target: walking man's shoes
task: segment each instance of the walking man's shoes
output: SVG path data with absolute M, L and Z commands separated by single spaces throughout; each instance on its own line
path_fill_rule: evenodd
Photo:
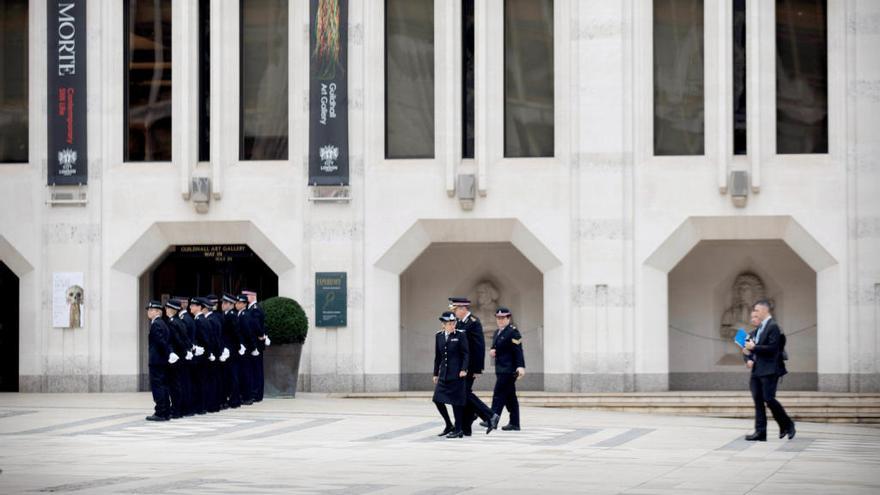
M 461 438 L 463 437 L 463 433 L 460 431 L 454 431 L 445 436 L 447 437 L 446 438 L 452 439 L 453 438 Z
M 766 432 L 756 432 L 758 431 L 746 436 L 745 439 L 747 441 L 766 441 Z
M 169 421 L 170 418 L 166 416 L 158 416 L 154 414 L 154 415 L 147 416 L 145 419 L 148 421 Z
M 789 439 L 793 439 L 796 433 L 795 425 L 794 421 L 792 421 L 787 429 L 780 430 L 779 437 L 781 439 L 787 435 Z
M 520 431 L 520 426 L 516 425 L 509 424 L 504 426 L 501 429 L 504 431 Z

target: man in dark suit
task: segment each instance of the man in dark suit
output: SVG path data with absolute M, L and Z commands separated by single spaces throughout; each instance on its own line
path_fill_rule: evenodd
M 745 437 L 749 441 L 766 441 L 767 420 L 765 406 L 769 407 L 780 429 L 779 438 L 787 436 L 791 440 L 795 435 L 795 424 L 775 397 L 779 378 L 787 373 L 784 363 L 783 356 L 785 337 L 771 314 L 772 304 L 767 300 L 760 300 L 754 304 L 754 314 L 761 322 L 743 348 L 743 354 L 747 355 L 752 362 L 751 369 L 750 388 L 755 406 L 755 432 Z
M 433 381 L 435 388 L 432 400 L 446 423 L 446 427 L 440 435 L 449 438 L 463 438 L 462 425 L 464 407 L 467 402 L 466 384 L 467 368 L 469 361 L 469 343 L 468 339 L 463 331 L 455 329 L 456 318 L 453 313 L 446 311 L 439 318 L 443 327 L 435 336 L 435 355 L 433 371 Z M 455 421 L 454 425 L 451 424 L 444 404 L 452 405 Z
M 470 312 L 470 302 L 467 298 L 459 297 L 450 297 L 449 305 L 456 318 L 456 329 L 464 332 L 467 337 L 469 348 L 469 361 L 467 365 L 468 373 L 466 379 L 467 402 L 464 408 L 463 414 L 462 431 L 464 436 L 472 436 L 472 425 L 477 415 L 487 425 L 487 434 L 497 427 L 500 417 L 494 414 L 488 406 L 473 393 L 473 385 L 475 381 L 482 373 L 485 361 L 485 339 L 481 322 L 477 317 Z
M 519 407 L 515 384 L 517 380 L 525 375 L 525 367 L 521 333 L 511 322 L 511 313 L 508 308 L 502 307 L 496 310 L 496 323 L 498 327 L 493 336 L 493 343 L 490 350 L 490 355 L 495 358 L 496 378 L 496 383 L 493 393 L 492 410 L 495 415 L 500 415 L 505 406 L 508 410 L 510 422 L 501 429 L 507 431 L 520 431 Z
M 148 338 L 148 359 L 150 386 L 155 405 L 154 414 L 146 417 L 146 421 L 168 421 L 171 415 L 168 382 L 168 365 L 176 362 L 180 358 L 173 352 L 169 343 L 170 333 L 169 329 L 161 317 L 163 306 L 160 301 L 150 300 L 146 306 L 147 316 L 150 321 L 150 326 Z

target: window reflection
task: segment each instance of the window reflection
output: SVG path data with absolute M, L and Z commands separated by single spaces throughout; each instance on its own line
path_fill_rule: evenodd
M 654 115 L 654 155 L 702 155 L 704 151 L 704 73 L 703 0 L 653 0 L 653 35 Z
M 504 148 L 506 157 L 548 157 L 554 155 L 554 89 L 553 0 L 505 0 L 504 64 L 505 68 Z
M 386 158 L 434 158 L 434 0 L 386 0 L 385 23 L 385 38 Z
M 828 153 L 828 118 L 827 95 L 828 82 L 827 61 L 827 5 L 825 0 L 776 0 L 776 79 L 777 125 L 777 154 Z
M 28 11 L 27 0 L 6 0 L 0 4 L 0 163 L 22 163 L 28 161 Z
M 746 85 L 746 0 L 734 0 L 733 5 L 733 147 L 735 155 L 743 155 L 747 153 L 747 110 Z
M 240 8 L 241 18 L 241 60 L 240 159 L 245 160 L 287 160 L 288 154 L 288 0 L 241 0 Z
M 128 137 L 124 152 L 126 161 L 171 161 L 171 117 L 172 72 L 171 49 L 171 0 L 127 0 L 124 11 L 127 30 L 125 41 L 125 82 L 126 98 L 125 125 Z
M 475 102 L 474 69 L 475 57 L 474 0 L 462 0 L 462 91 L 463 105 L 462 112 L 463 118 L 462 135 L 463 139 L 462 146 L 462 154 L 464 158 L 474 158 L 475 120 Z

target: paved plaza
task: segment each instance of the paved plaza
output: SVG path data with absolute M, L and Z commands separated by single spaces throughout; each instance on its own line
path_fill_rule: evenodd
M 320 394 L 302 394 L 295 399 L 268 399 L 255 406 L 158 424 L 143 421 L 152 404 L 148 393 L 134 394 L 0 394 L 0 493 L 164 494 L 217 493 L 392 494 L 552 493 L 705 494 L 779 494 L 880 493 L 880 429 L 862 426 L 799 423 L 795 440 L 748 443 L 741 438 L 750 431 L 751 421 L 599 412 L 568 409 L 524 408 L 522 432 L 497 431 L 459 440 L 437 439 L 442 423 L 427 399 L 376 400 L 331 398 Z

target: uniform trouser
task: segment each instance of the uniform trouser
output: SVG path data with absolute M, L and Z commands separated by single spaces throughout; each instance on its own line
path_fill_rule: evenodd
M 775 398 L 778 381 L 778 376 L 774 375 L 758 377 L 752 376 L 750 380 L 750 388 L 755 407 L 755 431 L 766 433 L 767 423 L 767 419 L 765 405 L 770 408 L 774 418 L 781 430 L 785 430 L 790 426 L 792 422 L 781 404 Z
M 194 413 L 202 413 L 206 411 L 207 407 L 206 398 L 207 400 L 207 381 L 205 361 L 201 360 L 197 361 L 193 361 L 190 367 L 192 383 L 191 392 L 191 411 Z
M 184 382 L 186 381 L 185 370 L 185 362 L 179 361 L 168 367 L 168 374 L 169 394 L 171 402 L 171 415 L 174 417 L 181 417 L 185 412 L 186 408 L 184 402 Z
M 252 372 L 251 376 L 252 384 L 252 400 L 256 401 L 260 401 L 263 399 L 264 389 L 264 378 L 263 359 L 264 351 L 260 351 L 260 355 L 254 358 L 252 364 Z
M 493 393 L 492 408 L 492 413 L 500 415 L 505 406 L 510 414 L 509 424 L 516 426 L 520 426 L 519 406 L 515 388 L 517 373 L 501 373 L 496 375 L 496 382 Z
M 206 398 L 206 405 L 208 412 L 219 412 L 222 398 L 222 382 L 221 369 L 219 359 L 215 359 L 213 362 L 209 360 L 207 363 L 208 382 L 206 388 L 209 392 Z
M 464 432 L 470 432 L 476 417 L 478 417 L 482 420 L 487 421 L 492 417 L 493 413 L 491 409 L 471 391 L 476 378 L 470 372 L 466 378 L 467 396 L 467 401 L 464 407 L 462 428 Z
M 239 374 L 240 360 L 233 358 L 229 358 L 225 364 L 226 370 L 225 383 L 227 402 L 230 407 L 237 407 L 241 405 L 241 399 L 239 381 Z
M 463 415 L 465 406 L 452 405 L 454 420 L 454 431 L 458 432 L 462 431 Z M 433 401 L 438 411 L 443 418 L 447 428 L 453 425 L 449 417 L 445 404 L 437 401 Z
M 160 417 L 170 417 L 170 404 L 168 384 L 168 365 L 149 365 L 149 374 L 151 390 L 155 405 L 154 414 Z
M 244 356 L 239 357 L 238 378 L 240 397 L 243 402 L 251 401 L 253 394 L 251 375 L 252 367 L 251 361 L 255 358 L 246 352 Z

